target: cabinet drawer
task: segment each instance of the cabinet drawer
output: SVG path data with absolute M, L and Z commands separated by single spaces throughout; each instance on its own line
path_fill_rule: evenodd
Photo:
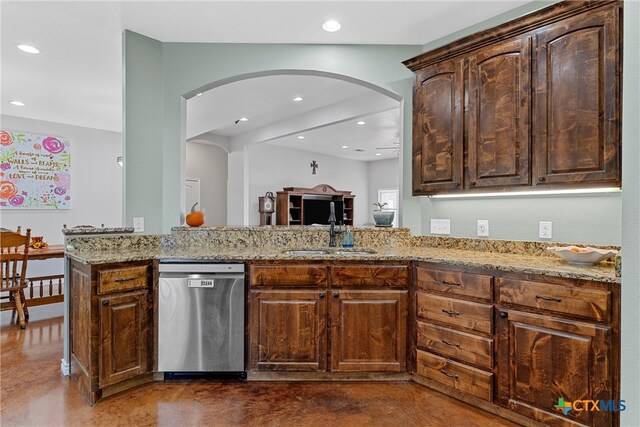
M 422 347 L 444 356 L 483 367 L 491 370 L 493 366 L 493 339 L 483 337 L 439 326 L 418 321 L 417 324 L 417 343 L 419 347 Z
M 475 302 L 459 300 L 417 292 L 417 316 L 456 327 L 464 328 L 483 333 L 491 334 L 493 329 L 493 305 L 479 303 Z
M 409 282 L 409 270 L 407 266 L 399 265 L 389 265 L 385 266 L 375 265 L 344 265 L 332 267 L 332 286 L 338 287 L 349 286 L 356 286 L 361 287 L 365 286 L 388 287 L 407 287 Z
M 131 267 L 103 270 L 97 272 L 98 294 L 102 294 L 125 291 L 147 287 L 148 281 L 147 273 L 148 271 L 148 266 L 139 266 L 135 267 Z
M 453 271 L 443 270 L 421 267 L 417 267 L 417 288 L 429 291 L 433 291 L 456 295 L 473 297 L 490 301 L 493 299 L 493 276 L 491 276 Z
M 250 270 L 250 281 L 252 287 L 265 287 L 269 286 L 276 287 L 315 287 L 326 286 L 327 282 L 327 269 L 325 266 L 305 265 L 253 265 Z
M 482 399 L 489 401 L 493 401 L 493 374 L 489 372 L 461 364 L 426 352 L 419 350 L 417 352 L 417 373 L 425 377 L 454 388 L 457 390 L 468 393 Z
M 609 291 L 593 289 L 579 288 L 554 284 L 499 278 L 498 282 L 499 286 L 499 302 L 546 310 L 552 312 L 591 319 L 598 321 L 610 321 L 611 294 Z

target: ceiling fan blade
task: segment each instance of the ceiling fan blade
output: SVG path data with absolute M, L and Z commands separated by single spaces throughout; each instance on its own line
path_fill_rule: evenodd
M 392 147 L 377 147 L 376 150 L 380 150 L 393 149 L 398 149 L 397 145 Z

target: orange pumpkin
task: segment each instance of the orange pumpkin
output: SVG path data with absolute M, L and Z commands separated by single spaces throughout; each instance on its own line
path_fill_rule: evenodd
M 198 203 L 195 203 L 191 209 L 190 213 L 186 215 L 186 224 L 192 227 L 198 227 L 204 224 L 205 219 L 203 211 L 196 211 L 195 208 Z

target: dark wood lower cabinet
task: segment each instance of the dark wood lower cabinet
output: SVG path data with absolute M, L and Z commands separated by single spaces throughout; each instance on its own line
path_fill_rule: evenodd
M 327 334 L 326 329 L 326 291 L 296 290 L 282 290 L 280 291 L 252 291 L 250 298 L 252 324 L 251 325 L 251 369 L 281 371 L 324 371 L 326 367 Z
M 148 360 L 148 339 L 149 335 L 148 300 L 148 291 L 144 291 L 99 299 L 100 315 L 100 352 L 101 358 L 99 380 L 100 387 L 105 387 L 145 373 L 149 371 Z
M 70 374 L 88 403 L 92 405 L 104 397 L 151 380 L 151 371 L 153 363 L 153 332 L 150 291 L 153 280 L 153 269 L 151 261 L 96 265 L 89 265 L 71 261 L 69 266 L 70 354 Z
M 406 366 L 407 320 L 407 291 L 386 291 L 371 290 L 367 291 L 333 291 L 331 300 L 331 371 L 370 371 L 403 372 Z
M 249 370 L 256 372 L 297 372 L 366 373 L 406 373 L 407 360 L 408 296 L 411 275 L 408 264 L 376 262 L 335 262 L 327 261 L 313 264 L 302 262 L 281 262 L 251 263 L 249 269 L 249 345 L 250 349 Z M 337 376 L 326 373 L 327 378 Z
M 587 426 L 612 426 L 612 411 L 590 410 L 589 403 L 579 405 L 583 410 L 571 410 L 565 416 L 555 408 L 560 398 L 567 402 L 585 401 L 612 400 L 614 395 L 611 380 L 611 328 L 602 325 L 552 318 L 548 316 L 502 309 L 497 317 L 498 351 L 497 365 L 498 379 L 498 402 L 514 411 L 550 425 L 568 425 L 572 422 Z

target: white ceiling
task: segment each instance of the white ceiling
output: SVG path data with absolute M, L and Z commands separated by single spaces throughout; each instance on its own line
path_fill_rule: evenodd
M 391 140 L 398 142 L 399 116 L 400 102 L 386 95 L 357 84 L 325 76 L 288 74 L 266 76 L 238 81 L 214 88 L 187 100 L 186 121 L 187 125 L 186 134 L 188 139 L 214 142 L 228 150 L 234 150 L 246 145 L 269 141 L 287 148 L 321 153 L 355 160 L 370 161 L 397 157 L 397 150 L 377 150 L 380 155 L 376 156 L 375 146 L 389 146 Z M 359 120 L 366 121 L 365 125 L 353 125 Z M 298 102 L 292 100 L 298 96 L 304 99 Z M 341 145 L 349 145 L 351 149 L 342 149 Z M 249 121 L 237 121 L 243 116 Z M 383 117 L 378 112 L 388 112 Z M 352 151 L 356 148 L 363 151 Z
M 0 4 L 1 70 L 1 94 L 0 111 L 4 114 L 121 132 L 122 128 L 122 30 L 127 29 L 167 42 L 269 43 L 388 44 L 423 44 L 529 2 L 530 0 L 367 1 L 363 0 L 329 1 L 298 0 L 294 1 L 148 1 L 12 1 L 2 0 Z M 243 132 L 285 120 L 285 114 L 308 114 L 332 104 L 327 97 L 335 96 L 333 103 L 348 102 L 348 93 L 357 100 L 362 88 L 337 81 L 316 81 L 301 105 L 290 104 L 292 84 L 274 79 L 272 87 L 264 88 L 265 104 L 240 102 L 244 98 L 229 88 L 224 111 L 206 110 L 212 119 L 208 126 L 221 136 L 240 139 Z M 321 22 L 330 18 L 341 20 L 344 29 L 336 33 L 326 33 L 320 29 Z M 230 125 L 241 110 L 253 116 L 253 124 Z M 15 48 L 18 43 L 32 44 L 42 50 L 39 55 L 29 55 Z M 9 105 L 9 99 L 26 102 L 26 108 Z M 321 128 L 316 126 L 309 134 L 321 139 Z M 255 82 L 245 81 L 245 89 L 255 90 Z M 374 115 L 383 110 L 379 108 L 361 114 Z M 237 101 L 232 109 L 232 95 Z

